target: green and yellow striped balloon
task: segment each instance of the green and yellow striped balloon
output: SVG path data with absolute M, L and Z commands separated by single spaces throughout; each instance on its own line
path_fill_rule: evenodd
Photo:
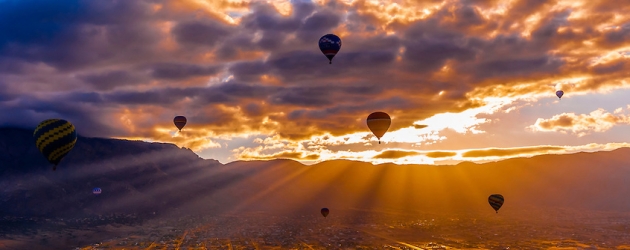
M 33 135 L 36 143 L 36 147 L 40 150 L 50 163 L 54 164 L 53 171 L 54 171 L 59 163 L 73 148 L 77 140 L 77 134 L 74 126 L 68 121 L 60 119 L 49 119 L 40 123 L 35 130 Z

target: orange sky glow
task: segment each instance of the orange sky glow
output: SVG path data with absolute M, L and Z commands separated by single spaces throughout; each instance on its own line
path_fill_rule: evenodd
M 611 0 L 532 1 L 518 0 L 418 0 L 294 1 L 167 0 L 121 4 L 102 8 L 105 12 L 120 8 L 122 24 L 103 15 L 99 20 L 77 19 L 67 38 L 51 39 L 49 43 L 38 45 L 16 40 L 7 49 L 11 57 L 0 57 L 0 108 L 8 110 L 25 107 L 19 114 L 27 125 L 54 114 L 74 122 L 80 135 L 172 143 L 191 149 L 204 158 L 214 158 L 224 163 L 239 160 L 294 159 L 308 164 L 334 159 L 360 160 L 374 163 L 423 164 L 453 164 L 463 161 L 486 162 L 516 157 L 610 150 L 628 146 L 630 118 L 630 69 L 630 16 L 626 15 L 630 7 Z M 392 125 L 380 144 L 367 128 L 365 118 L 374 111 L 384 111 L 392 117 Z M 342 38 L 343 46 L 331 65 L 317 47 L 318 37 L 332 32 Z M 52 49 L 73 50 L 63 59 L 55 60 L 28 53 Z M 171 120 L 175 115 L 187 116 L 189 124 L 179 133 Z M 0 118 L 1 123 L 10 125 L 15 114 L 5 112 Z M 75 104 L 55 106 L 50 103 L 61 98 Z M 554 94 L 561 88 L 566 94 L 559 100 Z M 19 65 L 20 70 L 8 71 L 6 65 Z

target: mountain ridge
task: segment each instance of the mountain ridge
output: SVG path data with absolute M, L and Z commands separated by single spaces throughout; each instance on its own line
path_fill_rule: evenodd
M 379 209 L 394 209 L 414 211 L 457 212 L 488 211 L 487 195 L 500 192 L 507 198 L 501 213 L 508 214 L 523 208 L 542 209 L 554 207 L 567 207 L 585 210 L 630 210 L 630 184 L 626 180 L 630 179 L 630 147 L 608 151 L 512 158 L 501 161 L 484 163 L 462 163 L 454 165 L 384 164 L 345 160 L 324 161 L 309 166 L 290 159 L 278 159 L 262 161 L 238 161 L 222 164 L 215 160 L 203 159 L 189 149 L 178 147 L 172 144 L 101 138 L 80 137 L 75 147 L 55 172 L 33 144 L 32 131 L 3 128 L 0 133 L 0 210 L 5 214 L 36 216 L 86 216 L 114 212 L 150 215 L 184 210 L 193 213 L 218 213 L 254 211 L 269 211 L 275 213 L 298 213 L 310 211 L 313 207 Z M 99 196 L 90 192 L 95 186 L 104 190 Z
M 456 164 L 446 164 L 442 165 L 436 164 L 416 164 L 412 163 L 408 164 L 401 164 L 390 162 L 375 164 L 370 162 L 344 159 L 337 159 L 321 161 L 313 164 L 305 164 L 296 160 L 288 158 L 281 158 L 265 160 L 238 160 L 226 163 L 221 163 L 215 159 L 206 159 L 202 158 L 189 148 L 184 147 L 180 147 L 173 143 L 157 142 L 149 142 L 138 140 L 123 139 L 99 137 L 86 137 L 78 134 L 79 139 L 78 141 L 87 139 L 90 140 L 95 140 L 116 141 L 124 143 L 132 143 L 130 144 L 138 143 L 138 145 L 148 144 L 166 147 L 174 147 L 178 149 L 189 151 L 195 154 L 201 159 L 216 163 L 223 165 L 227 165 L 233 163 L 247 162 L 245 163 L 263 162 L 268 163 L 273 162 L 290 161 L 305 166 L 312 166 L 328 162 L 334 162 L 339 163 L 343 162 L 358 163 L 365 163 L 374 166 L 384 165 L 407 166 L 437 166 L 435 167 L 450 166 L 479 165 L 507 161 L 517 159 L 527 159 L 552 155 L 556 156 L 565 155 L 588 154 L 595 153 L 616 151 L 622 149 L 630 149 L 630 147 L 624 147 L 612 150 L 589 152 L 584 151 L 572 153 L 560 154 L 545 154 L 529 156 L 516 157 L 481 163 L 479 163 L 472 161 L 463 161 Z M 33 132 L 31 130 L 23 128 L 13 127 L 0 127 L 0 138 L 4 138 L 7 131 Z

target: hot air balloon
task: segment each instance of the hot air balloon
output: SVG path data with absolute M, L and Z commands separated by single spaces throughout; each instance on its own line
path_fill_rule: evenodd
M 496 212 L 497 214 L 499 209 L 500 209 L 504 202 L 504 198 L 502 195 L 498 194 L 493 194 L 489 196 L 488 201 L 489 203 Z
M 60 119 L 49 119 L 40 123 L 35 130 L 33 135 L 35 140 L 36 146 L 51 164 L 54 164 L 53 171 L 54 171 L 59 163 L 73 148 L 77 140 L 77 134 L 74 126 L 68 121 Z
M 329 213 L 329 209 L 327 208 L 323 208 L 321 209 L 321 213 L 324 217 L 328 217 L 327 216 Z
M 341 39 L 337 36 L 333 34 L 327 34 L 323 36 L 322 36 L 319 41 L 319 47 L 322 52 L 329 60 L 329 64 L 332 64 L 332 60 L 335 55 L 337 54 L 340 49 L 342 44 Z
M 178 128 L 180 132 L 182 128 L 186 125 L 187 121 L 187 119 L 183 116 L 176 116 L 174 119 L 174 123 L 177 128 Z
M 558 90 L 557 92 L 556 90 L 556 95 L 560 100 L 563 95 L 565 93 L 561 90 Z
M 371 114 L 370 114 L 367 119 L 367 124 L 369 128 L 372 132 L 378 139 L 380 145 L 380 138 L 386 133 L 388 129 L 391 124 L 391 119 L 389 115 L 383 112 L 375 112 Z
M 93 189 L 93 194 L 97 195 L 101 194 L 102 191 L 101 188 L 97 188 L 99 187 Z

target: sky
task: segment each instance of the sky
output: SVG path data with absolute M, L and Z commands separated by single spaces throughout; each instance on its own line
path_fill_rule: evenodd
M 377 163 L 452 164 L 463 161 L 483 162 L 515 157 L 609 150 L 630 146 L 630 92 L 630 41 L 630 6 L 611 0 L 455 0 L 329 1 L 115 0 L 92 1 L 0 0 L 0 24 L 0 43 L 0 126 L 35 128 L 43 119 L 60 118 L 73 122 L 79 135 L 170 143 L 193 150 L 202 157 L 216 159 L 223 163 L 241 160 L 295 159 L 306 164 L 335 159 L 348 159 Z M 365 118 L 374 111 L 387 112 L 393 120 L 380 145 L 368 129 Z M 332 65 L 318 49 L 318 38 L 332 32 L 344 41 Z M 173 124 L 173 116 L 186 115 L 188 123 L 181 133 Z M 561 88 L 565 93 L 561 100 L 554 93 Z

